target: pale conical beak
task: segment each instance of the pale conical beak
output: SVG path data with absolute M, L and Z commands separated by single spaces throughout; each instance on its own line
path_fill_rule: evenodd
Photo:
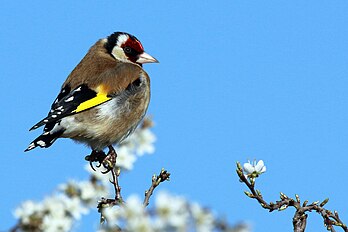
M 159 61 L 155 58 L 148 54 L 144 52 L 143 53 L 139 55 L 137 61 L 136 59 L 136 63 L 142 64 L 147 63 L 159 63 Z

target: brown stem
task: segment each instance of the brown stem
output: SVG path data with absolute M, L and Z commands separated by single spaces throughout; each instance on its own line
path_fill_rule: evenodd
M 113 179 L 112 183 L 114 187 L 115 193 L 115 200 L 119 202 L 123 202 L 121 194 L 121 188 L 119 184 L 118 178 L 120 174 L 119 169 L 118 169 L 116 173 L 114 167 L 111 171 Z
M 145 198 L 143 203 L 144 207 L 148 206 L 149 204 L 149 200 L 152 195 L 155 188 L 162 182 L 167 180 L 168 182 L 170 175 L 170 173 L 163 169 L 162 169 L 159 175 L 158 176 L 154 175 L 153 175 L 152 179 L 152 183 L 150 187 L 146 192 L 145 190 Z
M 294 232 L 304 232 L 306 227 L 307 221 L 307 219 L 308 215 L 306 214 L 300 215 L 302 216 L 298 215 L 298 211 L 296 211 L 295 216 L 293 218 L 293 224 Z

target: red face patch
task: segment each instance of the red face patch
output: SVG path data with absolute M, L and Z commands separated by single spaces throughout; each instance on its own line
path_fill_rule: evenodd
M 137 60 L 140 54 L 142 54 L 144 51 L 142 44 L 134 37 L 130 36 L 125 43 L 122 44 L 121 47 L 125 53 L 125 55 L 129 58 L 127 59 L 133 62 L 136 63 Z
M 125 43 L 121 45 L 122 48 L 127 47 L 129 47 L 133 49 L 138 53 L 140 54 L 144 52 L 144 49 L 142 45 L 139 41 L 135 39 L 130 37 Z

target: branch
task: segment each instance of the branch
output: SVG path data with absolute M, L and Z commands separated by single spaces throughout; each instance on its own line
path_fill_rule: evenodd
M 116 205 L 123 205 L 124 203 L 123 199 L 121 195 L 121 188 L 119 184 L 118 178 L 120 175 L 120 171 L 121 169 L 119 167 L 115 166 L 115 167 L 111 169 L 111 172 L 113 180 L 109 182 L 113 184 L 115 192 L 115 198 L 113 199 L 107 199 L 103 197 L 101 199 L 98 203 L 97 207 L 100 214 L 100 222 L 101 226 L 105 221 L 105 218 L 102 211 L 103 209 L 108 207 L 112 207 Z M 116 168 L 116 172 L 115 170 Z
M 264 200 L 262 195 L 260 191 L 255 189 L 255 177 L 251 176 L 246 176 L 243 171 L 243 169 L 239 162 L 237 162 L 237 168 L 236 172 L 239 177 L 241 182 L 245 183 L 251 192 L 246 191 L 244 192 L 248 197 L 256 199 L 260 204 L 263 208 L 268 209 L 270 213 L 275 210 L 281 211 L 284 210 L 290 206 L 295 207 L 296 211 L 293 218 L 293 222 L 294 232 L 301 232 L 305 231 L 308 216 L 306 212 L 314 211 L 320 214 L 323 218 L 325 227 L 330 231 L 335 232 L 334 226 L 340 227 L 346 232 L 348 232 L 348 228 L 340 219 L 337 211 L 332 212 L 322 207 L 330 200 L 328 198 L 321 202 L 317 201 L 307 205 L 309 201 L 305 200 L 302 204 L 298 195 L 295 195 L 295 199 L 290 198 L 283 193 L 280 193 L 280 199 L 274 203 L 272 202 L 268 203 Z
M 143 203 L 144 207 L 145 207 L 149 205 L 149 200 L 151 196 L 152 195 L 154 190 L 160 183 L 165 181 L 169 181 L 170 173 L 166 170 L 162 168 L 162 169 L 159 175 L 158 176 L 154 175 L 152 177 L 152 184 L 149 189 L 145 191 L 145 198 Z

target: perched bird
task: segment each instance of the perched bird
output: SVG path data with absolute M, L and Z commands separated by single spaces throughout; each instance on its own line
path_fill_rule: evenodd
M 47 116 L 31 128 L 30 131 L 44 126 L 43 133 L 32 142 L 25 151 L 31 150 L 37 147 L 46 148 L 52 145 L 57 138 L 69 138 L 88 145 L 92 150 L 91 156 L 85 158 L 91 162 L 95 161 L 104 162 L 109 160 L 114 161 L 116 154 L 112 146 L 120 142 L 133 132 L 145 115 L 150 99 L 150 80 L 148 74 L 142 69 L 142 64 L 159 62 L 155 58 L 144 52 L 143 46 L 136 37 L 124 32 L 116 32 L 105 38 L 97 41 L 71 73 L 63 84 L 60 92 L 54 101 Z M 108 156 L 102 154 L 105 147 L 109 148 Z

